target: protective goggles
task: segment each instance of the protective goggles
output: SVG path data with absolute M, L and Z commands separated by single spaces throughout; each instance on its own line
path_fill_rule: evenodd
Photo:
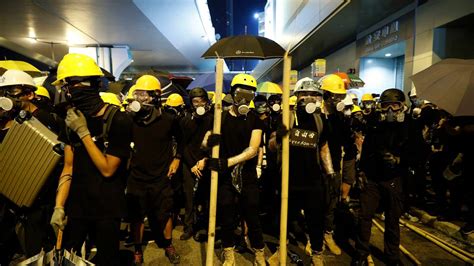
M 132 95 L 133 99 L 141 103 L 151 103 L 155 101 L 160 95 L 160 94 L 158 91 L 154 92 L 139 90 L 135 90 Z
M 379 109 L 382 111 L 388 111 L 390 108 L 393 111 L 398 111 L 403 109 L 403 103 L 401 102 L 383 102 L 379 104 Z
M 364 109 L 367 108 L 371 108 L 375 106 L 375 102 L 373 101 L 362 101 L 360 105 L 360 107 Z
M 239 103 L 243 101 L 247 102 L 245 103 L 250 103 L 255 97 L 255 93 L 253 90 L 249 90 L 241 88 L 237 88 L 234 93 L 234 101 L 235 103 Z
M 14 86 L 7 88 L 5 91 L 5 95 L 9 96 L 13 98 L 17 98 L 27 94 L 33 91 L 32 89 L 23 87 L 21 86 Z

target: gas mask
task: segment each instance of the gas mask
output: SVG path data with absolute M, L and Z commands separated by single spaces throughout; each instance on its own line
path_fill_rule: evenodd
M 352 107 L 353 106 L 348 106 L 350 107 L 346 107 L 343 109 L 343 113 L 346 118 L 349 118 L 351 116 L 352 110 L 351 111 Z
M 270 109 L 267 103 L 268 102 L 263 101 L 261 102 L 255 102 L 255 111 L 260 115 L 271 112 L 270 111 Z
M 388 102 L 384 102 L 380 104 L 380 121 L 385 121 L 390 123 L 395 122 L 404 122 L 405 116 L 406 107 L 400 102 L 393 102 L 395 103 Z
M 67 101 L 75 107 L 79 109 L 85 115 L 90 117 L 95 115 L 103 108 L 105 104 L 100 97 L 97 87 L 93 85 L 93 82 L 89 81 L 82 81 L 67 79 L 67 83 L 62 86 L 62 90 L 64 90 Z
M 375 110 L 375 103 L 371 101 L 362 101 L 360 106 L 364 114 L 367 115 L 371 113 L 374 108 Z
M 193 110 L 193 117 L 201 117 L 204 115 L 210 110 L 209 101 L 207 98 L 201 97 L 195 97 L 191 99 L 191 102 Z
M 280 95 L 271 95 L 268 99 L 268 105 L 273 113 L 280 113 L 281 109 L 281 99 Z
M 8 97 L 0 97 L 0 109 L 2 113 L 0 119 L 11 119 L 15 117 L 19 112 L 22 108 L 22 102 L 16 99 Z
M 305 110 L 307 114 L 320 113 L 322 105 L 322 101 L 321 97 L 315 96 L 305 96 L 297 100 L 297 108 L 300 110 Z
M 236 88 L 233 94 L 233 97 L 234 105 L 237 109 L 238 114 L 243 115 L 247 115 L 250 110 L 250 102 L 254 99 L 255 95 L 255 93 L 253 90 L 249 90 L 241 88 L 237 87 L 239 88 Z
M 161 108 L 154 108 L 159 106 L 159 94 L 153 95 L 153 92 L 148 91 L 136 90 L 132 95 L 134 99 L 127 107 L 127 111 L 131 112 L 137 119 L 142 120 L 149 120 L 154 112 L 156 117 L 157 116 L 161 115 Z
M 339 112 L 343 111 L 343 110 L 345 106 L 343 102 L 341 102 L 345 99 L 345 94 L 336 94 L 328 92 L 325 92 L 323 96 L 325 104 L 326 109 L 330 114 L 339 111 Z

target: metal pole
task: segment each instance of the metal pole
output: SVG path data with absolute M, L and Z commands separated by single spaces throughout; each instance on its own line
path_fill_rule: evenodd
M 417 265 L 421 265 L 421 262 L 410 252 L 400 244 L 399 247 L 402 252 L 403 253 L 408 257 Z M 372 221 L 377 228 L 383 233 L 385 232 L 384 228 L 377 222 L 373 219 L 372 220 Z
M 211 174 L 210 202 L 209 211 L 209 220 L 208 237 L 206 259 L 206 266 L 213 266 L 214 251 L 215 235 L 216 213 L 217 196 L 218 184 L 218 171 L 212 171 Z M 214 117 L 213 134 L 220 134 L 221 130 L 222 102 L 223 76 L 223 68 L 224 60 L 219 57 L 216 61 L 216 81 L 215 96 Z M 219 158 L 219 145 L 212 147 L 212 158 Z
M 288 207 L 288 194 L 289 172 L 289 135 L 283 137 L 282 142 L 282 174 L 281 205 L 280 228 L 280 247 L 279 251 L 280 259 L 280 265 L 286 265 L 287 253 L 287 229 Z M 290 81 L 291 61 L 291 56 L 288 56 L 288 53 L 285 53 L 284 59 L 283 78 L 283 87 L 282 102 L 283 112 L 282 110 L 283 125 L 287 128 L 289 128 L 290 119 L 289 102 L 289 98 L 290 90 L 289 85 Z

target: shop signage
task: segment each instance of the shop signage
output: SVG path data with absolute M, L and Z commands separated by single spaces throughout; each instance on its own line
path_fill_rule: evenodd
M 315 77 L 321 77 L 325 75 L 326 73 L 326 60 L 324 59 L 317 59 L 313 62 L 312 67 L 312 76 Z
M 359 57 L 367 55 L 379 50 L 392 44 L 402 41 L 411 37 L 412 25 L 409 23 L 412 23 L 413 13 L 408 14 L 403 16 L 398 19 L 387 24 L 360 39 L 358 39 L 356 43 L 357 49 L 357 53 Z

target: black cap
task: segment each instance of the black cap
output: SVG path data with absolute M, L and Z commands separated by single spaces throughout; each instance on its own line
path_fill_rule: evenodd
M 189 96 L 190 100 L 191 100 L 196 97 L 205 97 L 203 98 L 208 99 L 208 95 L 206 91 L 206 90 L 201 87 L 195 87 L 189 92 Z

